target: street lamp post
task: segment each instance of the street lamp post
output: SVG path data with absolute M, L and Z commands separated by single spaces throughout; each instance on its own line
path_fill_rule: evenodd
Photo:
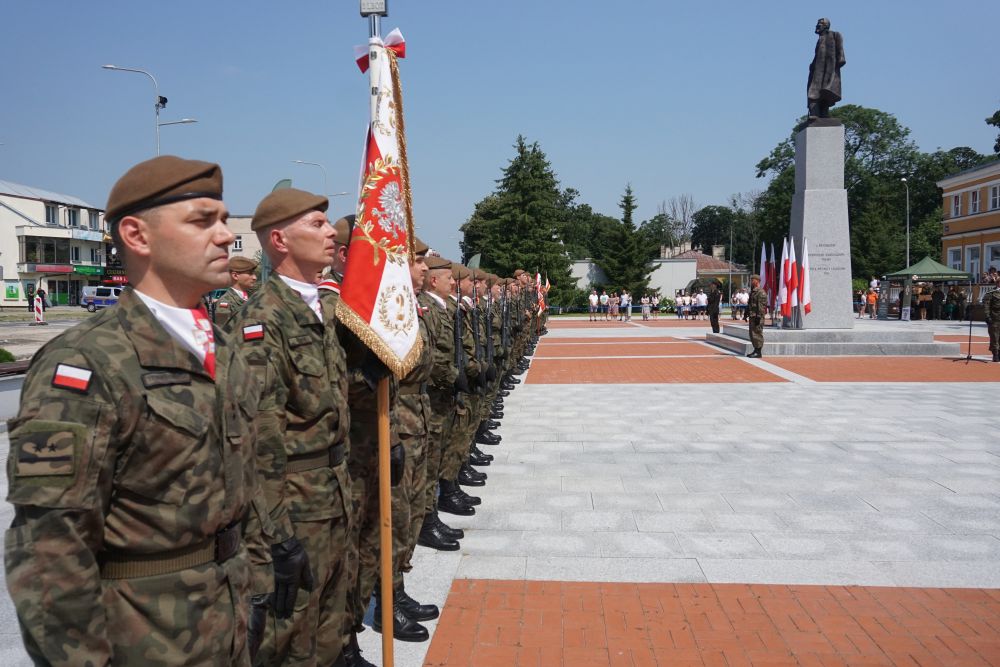
M 154 86 L 154 105 L 155 121 L 154 125 L 156 141 L 156 155 L 160 155 L 160 148 L 159 129 L 161 125 L 159 118 L 160 110 L 167 105 L 167 98 L 163 97 L 159 94 L 158 84 L 154 76 L 148 71 L 136 68 L 121 67 L 109 64 L 101 66 L 104 69 L 118 71 L 139 73 L 148 77 L 152 82 Z
M 184 118 L 179 120 L 173 121 L 169 121 L 158 123 L 159 127 L 174 125 L 187 124 L 193 124 L 198 122 L 197 119 L 188 118 Z
M 327 170 L 321 163 L 299 160 L 292 160 L 293 163 L 314 166 L 318 167 L 322 170 L 324 182 L 324 190 L 323 195 L 327 197 L 326 193 L 328 190 L 328 185 Z
M 907 178 L 904 177 L 900 179 L 906 190 L 906 266 L 908 267 L 911 265 L 910 260 L 910 205 L 908 183 Z

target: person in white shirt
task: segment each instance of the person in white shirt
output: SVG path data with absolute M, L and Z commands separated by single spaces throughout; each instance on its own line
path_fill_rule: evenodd
M 599 298 L 597 294 L 596 290 L 592 290 L 592 291 L 588 298 L 589 306 L 589 321 L 597 321 L 597 313 L 599 302 Z

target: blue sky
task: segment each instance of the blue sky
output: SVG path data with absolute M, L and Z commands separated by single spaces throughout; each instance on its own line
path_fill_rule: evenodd
M 402 70 L 416 224 L 422 237 L 448 255 L 457 252 L 458 230 L 477 201 L 492 190 L 519 132 L 542 145 L 564 187 L 575 187 L 596 210 L 613 215 L 628 181 L 639 199 L 638 220 L 654 215 L 658 202 L 689 192 L 700 205 L 725 202 L 730 194 L 764 187 L 753 166 L 786 136 L 805 107 L 804 91 L 817 18 L 827 15 L 845 40 L 844 101 L 895 113 L 923 151 L 964 145 L 990 153 L 997 132 L 982 121 L 1000 106 L 995 29 L 1000 23 L 1000 3 L 965 0 L 946 2 L 879 0 L 721 2 L 520 0 L 392 0 L 383 33 L 400 26 L 409 48 Z M 282 2 L 219 0 L 157 2 L 12 0 L 5 5 L 0 77 L 0 179 L 71 194 L 103 207 L 109 187 L 124 170 L 154 153 L 152 84 L 142 75 L 101 70 L 102 63 L 151 70 L 169 102 L 160 120 L 195 117 L 199 124 L 161 128 L 162 152 L 219 162 L 224 167 L 226 199 L 233 213 L 248 214 L 281 177 L 316 192 L 324 188 L 320 169 L 290 163 L 295 158 L 325 164 L 331 192 L 350 191 L 352 196 L 332 198 L 331 217 L 352 209 L 367 113 L 367 80 L 354 65 L 352 47 L 368 39 L 356 0 L 297 0 Z

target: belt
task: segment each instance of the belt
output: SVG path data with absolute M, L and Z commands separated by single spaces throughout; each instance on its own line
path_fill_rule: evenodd
M 401 395 L 423 394 L 427 394 L 428 382 L 423 382 L 419 384 L 409 384 L 400 386 L 397 392 Z
M 161 575 L 177 572 L 213 562 L 221 564 L 233 557 L 238 551 L 241 541 L 243 523 L 241 519 L 221 530 L 211 538 L 197 545 L 158 554 L 125 554 L 113 551 L 104 552 L 100 555 L 101 567 L 101 578 L 106 579 L 128 579 Z
M 285 468 L 286 472 L 296 473 L 303 472 L 324 467 L 335 467 L 339 465 L 344 461 L 346 450 L 346 445 L 343 443 L 318 452 L 306 454 L 289 456 Z

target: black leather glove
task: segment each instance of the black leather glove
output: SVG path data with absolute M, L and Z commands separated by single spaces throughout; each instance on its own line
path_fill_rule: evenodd
M 487 369 L 486 374 L 486 380 L 489 382 L 493 382 L 497 376 L 497 372 L 495 364 L 490 364 Z
M 404 447 L 400 444 L 391 446 L 389 455 L 390 477 L 390 484 L 394 487 L 398 486 L 402 480 L 405 463 L 405 452 Z
M 260 647 L 263 637 L 267 620 L 267 613 L 271 605 L 271 594 L 264 594 L 251 596 L 247 632 L 247 645 L 250 658 L 252 663 Z
M 275 579 L 274 608 L 276 617 L 284 619 L 291 617 L 293 611 L 298 590 L 300 586 L 308 591 L 312 591 L 314 586 L 314 580 L 310 569 L 308 557 L 303 547 L 296 538 L 293 537 L 285 541 L 271 546 Z
M 369 351 L 366 355 L 363 363 L 360 369 L 363 377 L 366 383 L 372 391 L 376 391 L 379 381 L 383 378 L 389 375 L 390 371 L 382 362 L 375 353 Z
M 454 383 L 454 386 L 457 391 L 465 393 L 472 393 L 469 384 L 468 379 L 465 373 L 461 371 L 458 375 Z

